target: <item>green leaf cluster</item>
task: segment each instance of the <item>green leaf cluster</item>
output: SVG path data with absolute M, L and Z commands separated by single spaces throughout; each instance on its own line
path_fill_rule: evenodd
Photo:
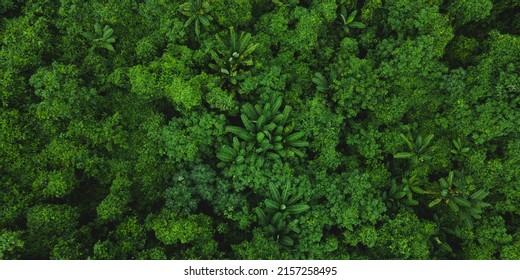
M 303 132 L 294 132 L 294 127 L 289 121 L 289 116 L 292 108 L 286 105 L 280 113 L 282 102 L 282 97 L 278 97 L 271 103 L 265 103 L 263 107 L 246 103 L 242 108 L 242 113 L 240 117 L 244 126 L 226 126 L 224 130 L 233 134 L 232 145 L 223 145 L 217 153 L 217 157 L 221 160 L 218 167 L 223 167 L 227 164 L 235 164 L 250 163 L 254 161 L 257 156 L 264 157 L 276 160 L 287 157 L 298 156 L 302 157 L 306 155 L 297 148 L 306 147 L 310 144 L 302 139 L 306 134 Z
M 91 40 L 92 44 L 90 51 L 92 51 L 97 48 L 103 48 L 108 50 L 112 52 L 116 52 L 112 44 L 116 42 L 116 38 L 117 37 L 113 36 L 114 31 L 109 25 L 105 25 L 102 29 L 100 24 L 96 23 L 94 26 L 94 32 L 83 32 L 82 35 L 87 39 Z

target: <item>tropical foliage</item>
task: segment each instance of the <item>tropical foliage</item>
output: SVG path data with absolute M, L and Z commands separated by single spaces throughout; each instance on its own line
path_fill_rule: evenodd
M 0 259 L 520 259 L 520 22 L 518 1 L 478 0 L 276 0 L 270 1 L 218 0 L 128 1 L 124 0 L 60 1 L 0 1 Z

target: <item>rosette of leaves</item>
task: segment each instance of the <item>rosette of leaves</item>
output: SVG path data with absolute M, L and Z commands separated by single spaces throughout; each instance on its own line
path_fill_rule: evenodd
M 456 149 L 451 149 L 451 153 L 455 155 L 467 155 L 470 149 L 469 147 L 465 147 L 462 145 L 462 141 L 459 139 L 457 139 L 452 141 L 455 148 Z
M 269 185 L 270 198 L 267 198 L 265 201 L 267 211 L 271 213 L 278 213 L 276 212 L 285 213 L 292 215 L 299 214 L 309 209 L 309 206 L 305 204 L 297 203 L 301 198 L 301 194 L 293 194 L 292 191 L 290 182 L 287 182 L 281 193 L 279 190 L 273 183 Z
M 274 184 L 269 184 L 269 192 L 270 196 L 265 201 L 266 211 L 259 208 L 254 209 L 259 217 L 259 223 L 267 228 L 267 233 L 275 237 L 278 242 L 283 245 L 289 247 L 294 246 L 296 235 L 294 235 L 300 231 L 295 227 L 286 221 L 290 219 L 290 218 L 307 210 L 311 207 L 303 203 L 298 203 L 302 196 L 299 194 L 295 194 L 292 192 L 291 183 L 287 182 L 281 192 Z
M 452 141 L 454 146 L 454 149 L 451 149 L 450 151 L 453 155 L 456 161 L 462 162 L 468 156 L 470 149 L 469 147 L 465 147 L 460 139 L 457 139 Z
M 396 206 L 405 205 L 412 206 L 416 206 L 420 203 L 414 198 L 414 194 L 429 194 L 431 193 L 420 187 L 421 183 L 415 176 L 411 177 L 402 179 L 402 185 L 397 185 L 395 180 L 392 180 L 391 187 L 388 191 L 383 194 L 383 197 L 386 201 L 388 206 L 394 210 L 395 210 Z
M 179 6 L 179 12 L 188 17 L 188 18 L 184 24 L 185 28 L 189 26 L 193 22 L 195 22 L 195 33 L 197 37 L 200 35 L 200 26 L 202 25 L 206 27 L 210 26 L 210 22 L 213 18 L 208 13 L 213 9 L 208 1 L 196 0 L 191 0 Z
M 259 218 L 260 225 L 264 226 L 268 235 L 274 237 L 276 242 L 278 242 L 282 245 L 288 247 L 293 247 L 295 244 L 296 234 L 298 230 L 289 226 L 287 222 L 288 214 L 283 214 L 278 212 L 273 215 L 267 215 L 262 209 L 256 208 L 256 212 Z
M 245 142 L 240 142 L 237 137 L 233 137 L 231 145 L 223 145 L 217 153 L 217 158 L 219 158 L 222 162 L 216 165 L 221 168 L 224 167 L 226 163 L 233 164 L 231 163 L 241 164 L 247 159 L 250 163 L 251 159 L 248 155 L 248 150 Z
M 401 133 L 400 136 L 405 142 L 409 150 L 405 152 L 401 152 L 394 154 L 394 158 L 402 158 L 411 159 L 412 163 L 415 165 L 426 160 L 428 160 L 432 157 L 428 154 L 437 148 L 434 146 L 430 146 L 431 141 L 435 135 L 430 135 L 424 138 L 422 136 L 418 136 L 414 143 L 413 139 L 409 139 L 408 137 Z
M 229 39 L 223 39 L 216 35 L 216 39 L 220 48 L 216 52 L 212 50 L 211 55 L 216 64 L 210 64 L 210 67 L 219 72 L 234 85 L 237 81 L 242 80 L 247 72 L 246 68 L 254 65 L 253 60 L 251 55 L 255 50 L 259 44 L 255 44 L 251 42 L 251 34 L 249 33 L 242 32 L 238 36 L 233 27 L 230 27 L 230 35 Z
M 355 21 L 354 20 L 357 14 L 357 10 L 353 10 L 349 15 L 347 12 L 346 6 L 341 6 L 340 19 L 343 25 L 343 29 L 348 33 L 350 30 L 350 28 L 362 29 L 365 28 L 365 24 L 361 22 Z
M 280 110 L 282 103 L 282 98 L 278 97 L 273 103 L 267 103 L 262 107 L 258 104 L 254 106 L 249 103 L 243 104 L 241 118 L 243 126 L 226 126 L 225 130 L 233 134 L 234 136 L 232 145 L 223 145 L 217 152 L 217 156 L 221 161 L 217 167 L 223 167 L 227 164 L 238 163 L 251 160 L 257 156 L 264 156 L 276 160 L 286 157 L 297 156 L 303 157 L 306 155 L 298 148 L 307 147 L 310 143 L 301 139 L 305 136 L 305 132 L 294 132 L 294 127 L 289 124 L 289 115 L 292 109 L 290 106 L 286 106 L 281 113 Z
M 444 178 L 439 179 L 440 192 L 436 194 L 437 197 L 429 203 L 428 207 L 433 207 L 441 203 L 441 202 L 448 206 L 453 212 L 458 214 L 461 219 L 468 227 L 472 227 L 472 219 L 479 219 L 484 208 L 489 206 L 491 204 L 481 201 L 487 197 L 489 193 L 487 191 L 480 189 L 475 191 L 469 196 L 462 193 L 458 190 L 457 185 L 454 180 L 454 173 L 452 170 L 446 179 Z
M 100 24 L 96 23 L 94 26 L 94 33 L 90 32 L 83 32 L 82 35 L 83 36 L 91 41 L 92 45 L 89 51 L 92 51 L 97 48 L 104 48 L 108 50 L 113 52 L 115 51 L 112 45 L 115 42 L 116 38 L 113 34 L 114 30 L 107 25 L 105 25 L 102 29 Z

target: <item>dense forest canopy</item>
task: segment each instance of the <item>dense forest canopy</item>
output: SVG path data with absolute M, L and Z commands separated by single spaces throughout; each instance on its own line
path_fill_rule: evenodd
M 514 0 L 125 0 L 0 0 L 0 259 L 520 259 L 520 1 Z

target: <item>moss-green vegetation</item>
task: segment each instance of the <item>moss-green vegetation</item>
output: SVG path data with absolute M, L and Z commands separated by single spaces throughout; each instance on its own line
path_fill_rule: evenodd
M 0 259 L 490 259 L 520 259 L 520 2 L 505 0 L 179 0 L 163 1 L 105 0 L 1 0 L 0 13 Z

